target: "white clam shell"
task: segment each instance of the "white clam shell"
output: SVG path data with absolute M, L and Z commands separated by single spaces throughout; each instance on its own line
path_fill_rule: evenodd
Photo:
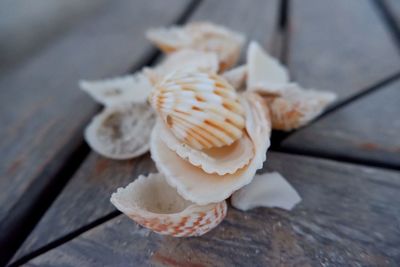
M 234 193 L 231 198 L 231 203 L 233 207 L 245 211 L 253 208 L 260 207 L 281 208 L 286 210 L 290 210 L 301 201 L 301 198 L 297 192 L 286 180 L 282 175 L 276 172 L 267 173 L 256 175 L 251 183 L 245 186 Z
M 117 159 L 127 159 L 136 157 L 146 153 L 149 149 L 149 137 L 155 121 L 155 115 L 152 109 L 146 104 L 131 104 L 125 103 L 117 106 L 107 107 L 99 114 L 95 116 L 87 127 L 84 135 L 86 140 L 90 147 L 98 153 L 108 158 Z
M 230 30 L 222 26 L 221 26 L 207 22 L 192 22 L 183 27 L 174 26 L 169 28 L 164 28 L 150 29 L 146 34 L 147 38 L 162 50 L 167 53 L 186 48 L 190 48 L 203 51 L 210 51 L 215 52 L 218 56 L 221 70 L 227 69 L 235 65 L 240 55 L 241 49 L 245 41 L 245 37 L 241 34 Z
M 214 148 L 207 150 L 199 151 L 179 141 L 165 125 L 160 120 L 156 124 L 154 131 L 156 131 L 168 148 L 174 151 L 182 158 L 188 161 L 195 166 L 197 166 L 207 173 L 216 173 L 219 175 L 223 175 L 229 173 L 233 173 L 247 165 L 254 156 L 252 140 L 245 134 L 241 138 L 231 145 L 220 148 Z
M 199 150 L 230 145 L 242 136 L 245 124 L 244 111 L 239 101 L 238 96 L 233 87 L 228 84 L 224 79 L 214 73 L 195 71 L 177 71 L 169 75 L 160 83 L 156 87 L 158 88 L 152 94 L 149 99 L 153 107 L 173 133 L 179 140 Z
M 247 52 L 247 65 L 248 69 L 247 80 L 247 90 L 252 91 L 260 91 L 260 87 L 263 93 L 269 93 L 273 94 L 279 92 L 281 87 L 289 82 L 289 76 L 287 71 L 285 67 L 281 64 L 274 58 L 265 52 L 257 42 L 252 41 L 249 46 Z
M 139 73 L 109 79 L 93 81 L 89 81 L 83 80 L 78 83 L 81 89 L 89 94 L 93 99 L 102 104 L 106 106 L 112 106 L 127 102 L 136 103 L 145 103 L 148 96 L 153 89 L 154 88 L 151 84 L 147 76 L 140 72 Z
M 311 90 L 306 90 L 301 88 L 296 84 L 288 84 L 285 88 L 280 91 L 280 96 L 274 97 L 266 97 L 265 100 L 270 110 L 272 125 L 273 129 L 289 131 L 290 130 L 298 128 L 305 125 L 322 113 L 325 108 L 336 99 L 336 95 L 331 92 Z
M 254 156 L 248 165 L 234 173 L 224 175 L 210 174 L 184 160 L 166 146 L 159 134 L 155 131 L 152 132 L 150 145 L 151 155 L 156 164 L 157 168 L 164 174 L 169 184 L 177 189 L 180 195 L 189 200 L 200 205 L 221 201 L 227 198 L 235 191 L 252 181 L 257 169 L 262 168 L 264 162 L 266 158 L 266 152 L 270 144 L 271 125 L 268 112 L 260 96 L 252 93 L 245 93 L 243 100 L 243 105 L 246 111 L 246 129 L 252 141 L 254 149 Z
M 240 90 L 244 88 L 246 82 L 247 74 L 247 67 L 246 65 L 242 65 L 227 71 L 222 74 L 222 75 L 236 90 Z
M 141 225 L 154 231 L 160 234 L 178 237 L 201 236 L 217 226 L 224 218 L 227 212 L 227 206 L 225 201 L 200 206 L 182 198 L 175 189 L 169 186 L 163 175 L 159 174 L 150 174 L 146 177 L 141 175 L 133 182 L 124 188 L 119 188 L 116 193 L 112 193 L 111 200 L 112 204 L 119 210 Z

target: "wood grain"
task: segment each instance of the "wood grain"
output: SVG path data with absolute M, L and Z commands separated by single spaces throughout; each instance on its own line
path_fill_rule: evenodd
M 400 169 L 400 104 L 400 81 L 398 80 L 389 84 L 383 88 L 368 95 L 330 114 L 305 128 L 295 132 L 282 142 L 281 146 L 285 149 L 301 151 L 333 157 L 339 157 L 343 159 L 359 161 L 363 161 L 389 167 Z
M 289 22 L 290 22 L 289 36 L 290 40 L 288 50 L 288 63 L 293 79 L 306 87 L 334 91 L 339 95 L 339 101 L 359 93 L 377 83 L 400 71 L 400 60 L 396 45 L 372 1 L 354 1 L 340 0 L 336 1 L 322 0 L 306 0 L 304 1 L 291 1 Z
M 51 45 L 41 53 L 34 57 L 16 71 L 0 80 L 0 120 L 3 124 L 0 128 L 0 149 L 1 153 L 0 168 L 0 223 L 2 234 L 11 229 L 3 229 L 3 221 L 9 218 L 8 212 L 14 214 L 19 211 L 17 203 L 23 195 L 27 206 L 34 197 L 33 191 L 40 192 L 55 175 L 62 167 L 67 159 L 82 143 L 82 129 L 98 108 L 97 104 L 77 88 L 77 83 L 80 78 L 94 79 L 121 74 L 127 71 L 133 64 L 143 59 L 151 51 L 149 42 L 145 40 L 144 31 L 149 27 L 173 22 L 185 9 L 187 2 L 182 0 L 164 1 L 159 0 L 133 1 L 125 1 L 110 2 L 107 8 L 99 10 L 97 15 L 86 21 Z
M 26 266 L 207 266 L 396 266 L 400 260 L 400 232 L 398 226 L 400 219 L 399 195 L 400 185 L 399 173 L 324 160 L 270 152 L 267 169 L 280 171 L 299 192 L 303 200 L 292 212 L 275 209 L 260 208 L 247 212 L 243 212 L 230 208 L 227 217 L 220 226 L 204 236 L 196 238 L 174 238 L 157 235 L 139 226 L 122 215 L 81 235 L 77 238 L 42 255 L 27 263 Z
M 155 170 L 154 166 L 149 157 L 139 159 L 140 164 L 145 167 L 136 168 L 136 162 L 118 162 L 91 155 L 90 158 L 71 180 L 59 197 L 42 219 L 17 253 L 14 260 L 22 257 L 92 222 L 110 213 L 114 208 L 109 202 L 110 195 L 117 187 L 126 185 L 140 174 Z M 249 39 L 255 39 L 264 44 L 272 42 L 275 24 L 277 20 L 278 2 L 274 1 L 253 0 L 251 5 L 241 0 L 233 1 L 203 1 L 189 20 L 191 21 L 208 20 L 218 23 L 239 31 L 244 31 Z M 105 166 L 101 172 L 94 172 L 98 165 Z M 114 180 L 114 176 L 121 177 L 113 182 L 105 183 L 105 181 Z M 77 203 L 85 203 L 86 208 L 82 209 Z M 99 181 L 94 183 L 90 181 Z

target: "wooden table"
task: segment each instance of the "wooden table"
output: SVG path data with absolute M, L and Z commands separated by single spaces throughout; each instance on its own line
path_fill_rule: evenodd
M 2 124 L 0 131 L 0 256 L 0 264 L 38 266 L 395 266 L 400 263 L 400 3 L 396 0 L 379 1 L 317 0 L 289 1 L 267 0 L 195 1 L 173 0 L 121 0 L 104 3 L 71 26 L 69 30 L 48 42 L 46 46 L 0 77 L 0 116 Z M 282 173 L 299 192 L 304 200 L 291 212 L 276 209 L 258 208 L 246 213 L 230 208 L 227 217 L 219 227 L 204 236 L 196 238 L 172 238 L 155 234 L 139 226 L 115 210 L 109 201 L 110 194 L 139 175 L 156 171 L 148 154 L 134 160 L 116 161 L 106 159 L 91 151 L 83 141 L 82 130 L 99 108 L 92 100 L 77 88 L 79 78 L 95 79 L 120 75 L 154 63 L 161 56 L 144 38 L 146 28 L 207 19 L 244 33 L 280 58 L 288 67 L 294 80 L 307 87 L 335 91 L 339 97 L 332 107 L 310 125 L 291 133 L 273 132 L 273 144 L 263 171 L 274 170 Z

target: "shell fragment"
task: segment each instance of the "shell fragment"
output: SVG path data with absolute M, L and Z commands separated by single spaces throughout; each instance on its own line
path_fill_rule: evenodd
M 231 204 L 236 208 L 245 211 L 253 208 L 260 207 L 281 208 L 286 210 L 290 210 L 301 201 L 301 198 L 294 188 L 286 181 L 286 179 L 276 172 L 266 173 L 255 176 L 252 182 L 234 193 L 231 198 Z

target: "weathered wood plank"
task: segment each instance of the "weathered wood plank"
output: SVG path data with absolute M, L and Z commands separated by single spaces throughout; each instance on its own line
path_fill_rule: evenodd
M 204 236 L 195 238 L 174 238 L 157 235 L 139 226 L 122 215 L 81 235 L 75 239 L 44 254 L 27 263 L 25 266 L 217 266 L 396 266 L 400 260 L 400 231 L 396 222 L 400 221 L 399 193 L 400 187 L 399 172 L 389 171 L 317 159 L 270 152 L 267 167 L 280 172 L 294 185 L 304 200 L 291 212 L 275 209 L 259 208 L 245 213 L 231 208 L 225 221 L 215 229 Z
M 305 128 L 294 133 L 282 142 L 281 147 L 289 149 L 293 149 L 343 158 L 344 159 L 361 160 L 400 169 L 400 140 L 399 136 L 400 130 L 400 80 L 391 83 L 383 88 L 368 95 L 324 117 L 315 123 Z
M 354 1 L 340 0 L 336 1 L 322 0 L 306 0 L 304 1 L 291 1 L 290 10 L 290 38 L 288 56 L 288 63 L 292 77 L 301 84 L 307 87 L 336 92 L 342 100 L 361 92 L 382 80 L 400 71 L 400 58 L 394 42 L 389 32 L 375 7 L 371 1 Z
M 33 58 L 16 71 L 0 80 L 0 120 L 2 124 L 0 131 L 0 149 L 1 153 L 0 168 L 0 187 L 3 191 L 0 195 L 0 223 L 2 235 L 11 229 L 4 229 L 3 221 L 9 218 L 8 213 L 14 214 L 19 210 L 16 204 L 22 196 L 32 196 L 32 188 L 36 192 L 40 192 L 63 165 L 68 157 L 82 143 L 82 128 L 97 109 L 97 105 L 77 88 L 77 81 L 81 78 L 94 79 L 124 73 L 135 63 L 139 62 L 145 56 L 152 53 L 149 43 L 144 36 L 144 31 L 149 27 L 173 22 L 185 9 L 188 2 L 180 0 L 166 2 L 158 0 L 144 1 L 124 1 L 111 2 L 95 16 L 61 38 L 47 49 Z M 29 205 L 30 201 L 26 199 L 25 205 Z M 7 222 L 7 226 L 13 226 L 11 222 Z
M 139 163 L 133 162 L 117 162 L 92 155 L 89 160 L 75 175 L 20 249 L 14 259 L 22 257 L 72 232 L 77 229 L 106 215 L 114 209 L 108 200 L 111 194 L 117 187 L 125 185 L 140 174 L 155 170 L 149 156 L 139 159 Z M 233 1 L 203 1 L 190 19 L 190 21 L 209 20 L 226 26 L 236 30 L 245 32 L 250 39 L 255 39 L 268 46 L 271 44 L 278 13 L 278 1 L 269 1 L 257 0 L 250 3 L 239 0 Z M 82 209 L 77 203 L 85 203 L 86 208 Z M 95 171 L 99 166 L 104 166 L 99 173 Z M 144 167 L 136 168 L 137 164 Z M 61 219 L 63 217 L 68 219 L 68 221 Z M 115 182 L 104 183 L 110 180 Z

